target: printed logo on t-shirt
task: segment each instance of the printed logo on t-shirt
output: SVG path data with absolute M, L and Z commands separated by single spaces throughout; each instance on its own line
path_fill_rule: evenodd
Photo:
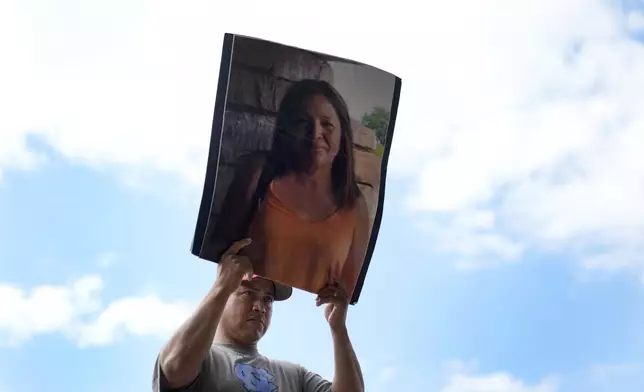
M 278 392 L 278 387 L 273 382 L 275 376 L 266 370 L 267 369 L 257 367 L 249 364 L 239 363 L 239 362 L 235 364 L 234 370 L 236 375 L 242 383 L 244 389 L 248 392 Z

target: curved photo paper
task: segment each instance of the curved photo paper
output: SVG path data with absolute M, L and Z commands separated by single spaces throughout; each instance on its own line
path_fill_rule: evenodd
M 246 237 L 253 241 L 240 252 L 250 258 L 255 274 L 314 294 L 329 284 L 339 285 L 346 290 L 354 305 L 358 300 L 377 239 L 383 205 L 388 154 L 391 146 L 401 84 L 400 78 L 374 67 L 345 59 L 244 36 L 225 34 L 206 176 L 191 253 L 216 263 L 231 244 Z

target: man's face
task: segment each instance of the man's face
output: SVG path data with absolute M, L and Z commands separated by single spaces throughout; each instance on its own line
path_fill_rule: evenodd
M 251 281 L 243 281 L 237 291 L 231 295 L 227 303 L 222 316 L 221 323 L 228 335 L 243 344 L 254 344 L 265 334 L 270 324 L 272 313 L 272 307 L 274 299 L 274 285 L 271 281 L 260 278 L 256 278 Z

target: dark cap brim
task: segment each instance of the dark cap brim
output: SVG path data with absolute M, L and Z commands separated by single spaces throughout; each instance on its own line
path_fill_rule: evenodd
M 264 277 L 254 274 L 253 273 L 252 279 L 263 279 L 271 282 L 274 286 L 274 301 L 282 301 L 286 300 L 290 298 L 292 294 L 292 287 L 276 282 Z M 245 277 L 243 280 L 247 280 Z
M 275 282 L 273 282 L 275 289 L 274 300 L 277 301 L 282 301 L 286 300 L 290 298 L 293 290 L 292 287 L 288 286 Z

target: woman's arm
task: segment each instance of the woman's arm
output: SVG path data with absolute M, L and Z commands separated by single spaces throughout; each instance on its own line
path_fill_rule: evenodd
M 364 197 L 361 193 L 356 203 L 356 225 L 353 240 L 349 252 L 348 258 L 343 269 L 342 275 L 345 281 L 351 284 L 351 287 L 346 287 L 350 299 L 353 293 L 353 286 L 358 279 L 360 273 L 364 262 L 364 259 L 369 241 L 371 231 L 367 205 Z
M 265 163 L 265 159 L 263 155 L 256 154 L 245 158 L 237 169 L 225 197 L 219 214 L 212 228 L 209 232 L 206 239 L 209 244 L 217 244 L 216 248 L 226 249 L 231 243 L 244 237 L 246 233 L 248 220 L 251 209 L 252 198 L 257 187 L 258 181 Z M 214 257 L 220 256 L 213 254 L 207 254 L 207 256 Z

